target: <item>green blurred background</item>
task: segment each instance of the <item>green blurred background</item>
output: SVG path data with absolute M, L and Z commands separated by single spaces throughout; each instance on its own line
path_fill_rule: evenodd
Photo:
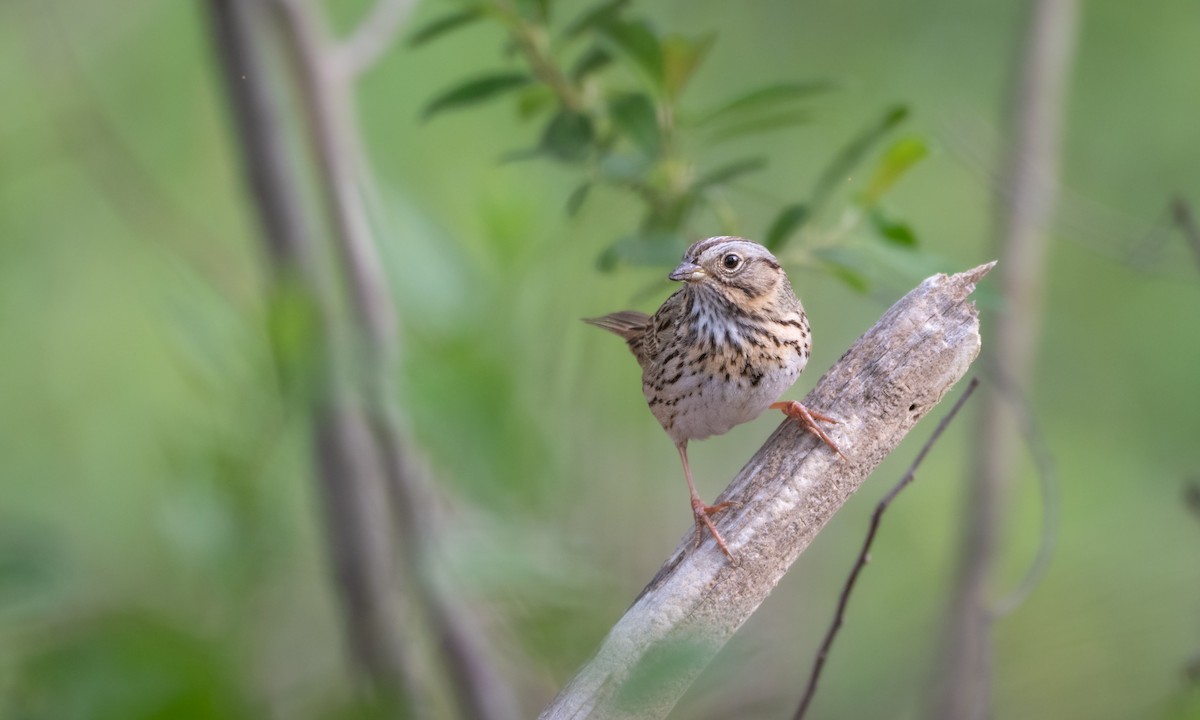
M 194 2 L 8 0 L 0 5 L 0 645 L 0 716 L 26 718 L 354 718 L 304 425 L 284 411 L 264 331 L 266 274 L 251 201 L 242 178 L 203 6 Z M 505 101 L 419 123 L 420 108 L 444 86 L 500 62 L 501 32 L 481 25 L 414 52 L 399 44 L 362 82 L 359 95 L 365 138 L 388 213 L 381 241 L 404 325 L 403 406 L 442 483 L 472 509 L 452 536 L 451 561 L 504 639 L 507 669 L 531 715 L 572 675 L 691 525 L 676 453 L 643 404 L 636 364 L 617 340 L 577 320 L 626 307 L 653 310 L 669 290 L 662 267 L 598 272 L 595 257 L 630 226 L 636 207 L 619 192 L 597 192 L 575 219 L 562 210 L 576 176 L 549 163 L 499 164 L 503 152 L 529 145 L 533 132 Z M 1200 272 L 1164 210 L 1175 194 L 1200 204 L 1200 4 L 1190 0 L 1084 2 L 1065 136 L 1063 196 L 1052 240 L 1044 328 L 1032 405 L 1061 482 L 1058 543 L 1049 571 L 1025 604 L 995 625 L 995 718 L 1200 718 L 1183 669 L 1200 651 L 1200 521 L 1183 504 L 1185 478 L 1200 475 Z M 828 2 L 664 0 L 636 6 L 664 29 L 719 35 L 683 106 L 776 80 L 831 79 L 843 88 L 816 103 L 812 124 L 759 139 L 771 165 L 730 198 L 754 234 L 770 220 L 762 200 L 801 192 L 839 144 L 891 102 L 913 108 L 907 127 L 936 149 L 888 198 L 922 240 L 920 260 L 887 262 L 865 296 L 813 268 L 789 267 L 818 340 L 796 399 L 891 302 L 929 271 L 967 269 L 992 257 L 990 230 L 1006 96 L 1023 25 L 1024 3 L 938 0 Z M 811 716 L 917 718 L 925 711 L 956 549 L 972 423 L 959 421 L 888 515 Z M 933 423 L 919 428 L 838 515 L 675 711 L 678 717 L 788 717 L 876 501 L 904 470 Z M 1031 462 L 1009 498 L 998 592 L 1017 583 L 1037 549 L 1043 512 Z M 713 498 L 779 421 L 769 416 L 692 447 L 701 494 Z M 328 1 L 337 28 L 348 28 L 367 3 Z M 417 8 L 417 21 L 440 12 L 430 1 Z

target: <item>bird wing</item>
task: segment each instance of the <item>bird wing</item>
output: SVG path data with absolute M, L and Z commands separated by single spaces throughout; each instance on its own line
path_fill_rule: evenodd
M 624 338 L 641 366 L 645 366 L 647 355 L 645 343 L 654 341 L 652 330 L 652 317 L 646 314 L 636 311 L 622 311 L 596 318 L 584 318 L 585 322 L 607 330 Z
M 616 334 L 628 341 L 645 333 L 650 325 L 650 315 L 636 311 L 622 311 L 596 318 L 585 318 L 584 322 L 600 327 Z

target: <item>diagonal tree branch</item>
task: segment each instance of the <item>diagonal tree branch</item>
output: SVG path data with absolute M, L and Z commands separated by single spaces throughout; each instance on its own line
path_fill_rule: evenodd
M 932 276 L 899 301 L 821 378 L 804 403 L 841 419 L 831 434 L 850 459 L 843 462 L 793 422 L 785 421 L 716 501 L 733 500 L 741 505 L 722 516 L 718 527 L 741 564 L 730 565 L 709 538 L 693 552 L 690 532 L 604 641 L 597 653 L 541 715 L 544 720 L 595 718 L 664 718 L 702 669 L 759 606 L 803 550 L 870 473 L 963 376 L 980 350 L 978 315 L 968 297 L 993 262 L 953 276 Z

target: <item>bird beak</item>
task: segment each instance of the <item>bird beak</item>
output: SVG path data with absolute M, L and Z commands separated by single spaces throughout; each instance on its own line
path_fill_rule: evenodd
M 699 280 L 708 274 L 698 265 L 688 261 L 684 261 L 668 276 L 670 280 L 689 282 Z

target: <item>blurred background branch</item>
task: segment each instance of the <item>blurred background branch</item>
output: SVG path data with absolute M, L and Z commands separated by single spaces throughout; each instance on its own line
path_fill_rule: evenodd
M 1018 398 L 1027 395 L 1034 379 L 1033 371 L 1042 326 L 1048 237 L 1058 190 L 1063 121 L 1074 52 L 1079 10 L 1077 0 L 1031 0 L 1021 48 L 1018 69 L 1008 111 L 1010 115 L 1004 172 L 995 219 L 997 252 L 1000 259 L 1001 309 L 994 315 L 985 363 L 1006 380 L 992 384 L 984 391 L 968 495 L 962 512 L 963 536 L 957 571 L 958 578 L 943 631 L 944 652 L 938 669 L 934 717 L 943 720 L 971 720 L 991 717 L 995 713 L 991 696 L 993 610 L 990 584 L 994 579 L 1004 513 L 1022 447 L 1019 427 L 1008 410 L 1011 403 L 1004 393 L 1007 386 Z
M 397 321 L 364 199 L 365 163 L 358 154 L 351 93 L 355 77 L 380 56 L 406 14 L 407 4 L 381 1 L 351 45 L 342 47 L 347 66 L 305 0 L 273 0 L 253 3 L 213 0 L 214 28 L 241 137 L 246 166 L 281 277 L 299 265 L 301 289 L 320 306 L 324 330 L 324 362 L 330 375 L 319 382 L 327 394 L 315 403 L 317 467 L 328 521 L 331 553 L 351 649 L 376 691 L 385 699 L 399 691 L 410 711 L 424 717 L 446 699 L 432 698 L 433 669 L 421 654 L 416 617 L 430 624 L 451 696 L 471 718 L 515 718 L 515 703 L 485 651 L 486 637 L 452 591 L 424 574 L 440 531 L 439 510 L 425 471 L 417 466 L 407 450 L 391 377 L 397 370 Z M 284 114 L 268 64 L 256 55 L 270 38 L 262 18 L 276 18 L 308 122 L 303 125 L 315 162 L 315 180 L 333 229 L 330 240 L 341 262 L 342 278 L 321 278 L 323 269 L 297 259 L 312 258 L 313 231 L 305 225 L 304 203 L 297 172 L 280 146 L 289 128 L 273 120 Z M 341 319 L 337 287 L 350 293 L 351 321 Z M 395 583 L 397 570 L 403 575 L 408 608 L 401 604 Z M 269 4 L 275 12 L 260 16 Z
M 336 55 L 330 62 L 340 72 L 353 78 L 370 70 L 394 45 L 397 37 L 411 13 L 415 0 L 376 0 L 353 33 L 337 46 Z
M 326 519 L 335 586 L 342 596 L 342 615 L 352 655 L 378 693 L 401 691 L 414 701 L 423 694 L 421 663 L 410 654 L 415 646 L 404 642 L 400 609 L 393 588 L 396 541 L 386 515 L 381 514 L 381 466 L 361 410 L 348 394 L 346 384 L 345 329 L 338 320 L 333 280 L 319 263 L 318 235 L 304 209 L 307 205 L 300 168 L 292 157 L 288 126 L 282 121 L 289 111 L 280 98 L 280 89 L 263 54 L 270 45 L 263 3 L 238 0 L 211 0 L 210 7 L 217 53 L 223 65 L 226 85 L 242 151 L 243 166 L 256 201 L 275 281 L 275 293 L 295 282 L 300 294 L 318 306 L 323 338 L 318 393 L 330 395 L 316 400 L 313 425 L 322 503 Z

